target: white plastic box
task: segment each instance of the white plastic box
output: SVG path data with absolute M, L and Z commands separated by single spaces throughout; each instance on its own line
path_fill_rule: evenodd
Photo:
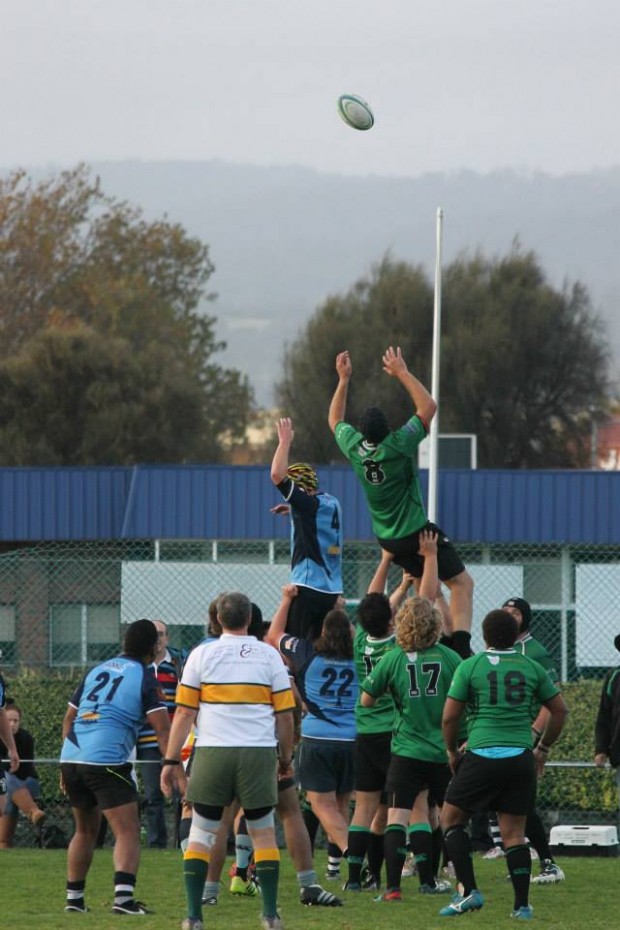
M 564 825 L 552 827 L 550 835 L 550 845 L 553 855 L 618 857 L 619 852 L 617 827 L 608 825 L 600 826 L 573 826 Z

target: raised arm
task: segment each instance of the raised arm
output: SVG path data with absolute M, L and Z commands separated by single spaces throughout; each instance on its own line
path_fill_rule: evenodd
M 352 374 L 352 365 L 348 351 L 345 350 L 337 355 L 336 360 L 336 370 L 338 374 L 339 380 L 330 404 L 328 419 L 328 423 L 333 433 L 337 424 L 345 419 L 346 406 L 348 390 L 348 384 Z
M 439 587 L 437 552 L 437 544 L 438 534 L 428 530 L 422 530 L 419 534 L 419 553 L 424 559 L 423 571 L 418 594 L 434 603 Z
M 293 584 L 287 584 L 282 589 L 281 601 L 271 621 L 269 629 L 264 637 L 264 641 L 275 648 L 278 649 L 281 638 L 285 631 L 291 603 L 298 594 L 297 586 Z
M 402 356 L 400 347 L 389 347 L 384 353 L 382 358 L 384 371 L 391 376 L 397 378 L 411 397 L 416 413 L 427 427 L 436 412 L 437 406 L 435 401 L 431 395 L 418 379 L 410 372 Z
M 281 418 L 276 423 L 278 435 L 278 444 L 273 457 L 271 468 L 271 480 L 276 486 L 285 478 L 289 464 L 289 457 L 290 449 L 294 436 L 294 432 L 291 418 Z

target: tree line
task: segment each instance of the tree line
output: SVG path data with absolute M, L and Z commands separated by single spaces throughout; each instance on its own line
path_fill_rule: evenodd
M 256 414 L 253 391 L 247 375 L 217 363 L 225 344 L 215 338 L 216 317 L 203 309 L 215 296 L 208 288 L 214 268 L 207 245 L 167 218 L 148 221 L 139 207 L 107 195 L 84 164 L 36 183 L 24 170 L 0 179 L 0 465 L 73 465 L 202 462 L 226 462 L 245 439 L 247 425 Z M 592 410 L 600 418 L 610 403 L 609 356 L 604 328 L 583 283 L 552 287 L 536 255 L 516 243 L 504 257 L 460 256 L 443 270 L 440 431 L 477 434 L 479 466 L 503 468 L 578 467 L 588 464 Z M 385 256 L 344 294 L 329 297 L 317 309 L 293 343 L 283 348 L 282 369 L 274 389 L 279 409 L 295 421 L 295 455 L 319 464 L 337 460 L 338 453 L 325 419 L 335 383 L 334 359 L 338 351 L 349 349 L 355 366 L 348 407 L 352 418 L 370 403 L 384 408 L 394 426 L 410 416 L 410 403 L 381 371 L 381 353 L 387 345 L 400 345 L 411 370 L 430 388 L 433 287 L 424 269 Z

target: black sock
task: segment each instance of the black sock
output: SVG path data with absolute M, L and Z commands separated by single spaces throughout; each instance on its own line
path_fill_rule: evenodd
M 368 847 L 370 835 L 369 828 L 354 826 L 350 826 L 348 833 L 348 880 L 350 884 L 359 885 L 361 880 L 361 871 Z
M 529 892 L 531 869 L 531 857 L 528 845 L 522 845 L 514 846 L 506 849 L 506 859 L 514 891 L 514 909 L 516 910 L 523 906 L 527 906 L 529 902 Z
M 134 896 L 136 880 L 136 874 L 118 871 L 114 873 L 114 903 L 120 905 L 132 900 Z
M 432 833 L 432 862 L 433 876 L 436 877 L 439 875 L 441 860 L 443 849 L 443 833 L 440 827 L 436 827 Z
M 540 860 L 553 860 L 545 829 L 541 817 L 536 811 L 532 811 L 528 815 L 526 822 L 525 832 L 527 837 L 539 856 Z
M 368 868 L 369 872 L 378 880 L 380 879 L 382 867 L 385 859 L 384 835 L 371 832 L 369 837 L 367 854 Z
M 66 898 L 67 904 L 72 904 L 76 906 L 84 906 L 85 880 L 81 880 L 77 881 L 66 881 Z
M 309 805 L 302 807 L 302 814 L 310 839 L 312 851 L 314 852 L 314 847 L 319 825 L 319 821 Z
M 453 632 L 452 637 L 452 644 L 451 648 L 459 654 L 463 659 L 470 657 L 472 653 L 470 642 L 471 640 L 471 635 L 468 631 L 458 630 Z
M 384 838 L 384 842 L 386 873 L 386 886 L 387 890 L 400 889 L 402 871 L 406 856 L 406 849 L 407 835 L 405 827 L 397 824 L 387 826 Z
M 449 858 L 453 863 L 457 877 L 464 887 L 464 896 L 468 896 L 477 886 L 474 873 L 470 838 L 465 828 L 460 825 L 447 829 L 445 836 L 445 843 Z
M 420 885 L 427 885 L 433 887 L 435 884 L 432 861 L 432 833 L 429 825 L 423 825 L 422 828 L 409 827 L 409 840 L 410 846 L 414 854 Z

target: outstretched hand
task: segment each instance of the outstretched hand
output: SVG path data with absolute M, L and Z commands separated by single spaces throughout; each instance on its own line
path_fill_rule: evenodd
M 344 381 L 348 381 L 352 374 L 352 364 L 348 350 L 339 353 L 336 358 L 336 370 L 340 379 Z
M 383 369 L 388 375 L 396 377 L 408 371 L 407 366 L 402 356 L 400 347 L 394 348 L 390 346 L 384 353 L 382 357 Z
M 291 418 L 280 418 L 276 423 L 279 443 L 291 445 L 294 437 L 294 431 Z
M 290 505 L 284 503 L 280 503 L 269 509 L 271 514 L 287 516 L 291 511 Z

